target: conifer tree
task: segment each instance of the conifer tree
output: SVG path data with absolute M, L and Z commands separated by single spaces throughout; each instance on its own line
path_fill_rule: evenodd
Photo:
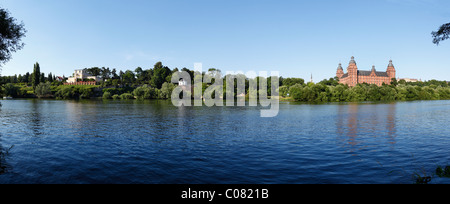
M 32 75 L 32 84 L 33 90 L 35 90 L 37 85 L 41 84 L 40 83 L 40 78 L 41 76 L 40 71 L 40 67 L 38 62 L 36 62 L 35 66 L 34 64 L 34 69 Z

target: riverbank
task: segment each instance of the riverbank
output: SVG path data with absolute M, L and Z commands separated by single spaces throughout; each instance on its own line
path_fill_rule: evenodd
M 450 100 L 450 87 L 447 83 L 435 81 L 427 82 L 377 86 L 362 83 L 352 88 L 334 81 L 334 83 L 324 82 L 303 84 L 299 83 L 292 85 L 288 84 L 279 87 L 280 101 L 291 102 L 325 103 L 330 102 L 358 102 L 371 101 L 375 102 L 380 101 L 405 101 L 428 100 Z M 35 89 L 25 84 L 7 84 L 3 85 L 0 96 L 11 96 L 14 98 L 45 98 L 68 99 L 88 99 L 92 98 L 117 99 L 170 99 L 172 92 L 177 85 L 165 81 L 159 89 L 146 84 L 142 85 L 111 87 L 107 87 L 100 85 L 53 85 L 49 83 L 41 83 Z M 204 94 L 209 84 L 203 84 L 202 90 Z M 246 98 L 249 99 L 249 94 L 248 87 L 246 87 Z M 225 91 L 223 97 L 226 98 Z

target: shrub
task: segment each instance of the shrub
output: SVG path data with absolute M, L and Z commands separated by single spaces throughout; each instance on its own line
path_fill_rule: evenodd
M 103 93 L 108 92 L 109 92 L 113 95 L 120 95 L 125 93 L 129 93 L 133 91 L 133 88 L 129 87 L 124 87 L 126 88 L 107 88 L 103 89 Z
M 112 99 L 112 94 L 109 92 L 104 92 L 103 97 L 103 99 Z
M 80 100 L 81 99 L 88 99 L 92 97 L 94 93 L 93 89 L 94 89 L 93 87 L 89 87 L 81 86 L 82 87 L 77 87 L 76 92 L 78 92 Z
M 113 99 L 115 100 L 120 99 L 120 96 L 116 94 L 117 95 L 113 95 L 112 98 Z
M 128 93 L 123 93 L 125 94 L 120 95 L 120 97 L 123 101 L 124 100 L 134 99 L 134 96 L 132 94 Z
M 51 90 L 51 86 L 50 82 L 46 82 L 48 83 L 40 83 L 40 84 L 36 86 L 35 92 L 36 96 L 40 98 L 44 97 L 48 97 L 52 94 Z
M 158 98 L 158 96 L 157 89 L 152 88 L 146 85 L 144 85 L 144 86 L 136 88 L 133 92 L 133 95 L 138 99 L 154 99 Z
M 16 97 L 20 95 L 20 87 L 18 87 L 10 83 L 4 85 L 1 92 L 2 92 L 4 96 Z
M 174 84 L 165 82 L 162 86 L 161 91 L 160 89 L 161 93 L 159 98 L 164 99 L 170 99 L 171 97 L 171 95 L 174 89 L 175 89 L 175 85 Z
M 62 86 L 55 94 L 56 98 L 59 99 L 74 99 L 76 95 L 72 86 Z

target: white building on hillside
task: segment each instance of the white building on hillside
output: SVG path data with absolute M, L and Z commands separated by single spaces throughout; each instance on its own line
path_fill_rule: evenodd
M 83 69 L 79 69 L 81 70 L 75 70 L 73 76 L 68 78 L 67 83 L 77 83 L 78 79 L 81 79 L 79 80 L 84 81 L 86 79 L 92 79 L 99 83 L 100 79 L 101 78 L 94 76 L 93 76 L 87 73 L 87 71 Z

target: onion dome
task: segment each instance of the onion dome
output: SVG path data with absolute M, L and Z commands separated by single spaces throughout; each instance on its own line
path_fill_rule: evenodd
M 394 61 L 390 60 L 388 67 L 394 67 L 393 62 Z
M 356 64 L 356 62 L 354 56 L 353 57 L 352 55 L 351 60 L 349 64 Z

